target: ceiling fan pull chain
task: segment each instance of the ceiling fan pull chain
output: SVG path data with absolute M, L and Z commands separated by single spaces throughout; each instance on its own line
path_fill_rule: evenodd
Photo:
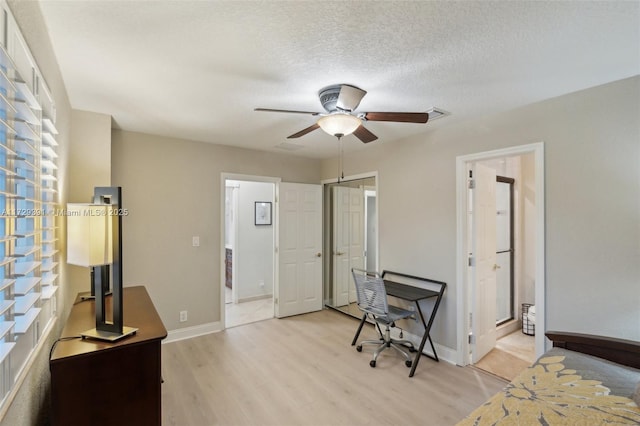
M 340 183 L 344 178 L 344 172 L 343 147 L 342 138 L 339 134 L 337 137 L 338 138 L 339 148 L 339 172 L 338 183 Z

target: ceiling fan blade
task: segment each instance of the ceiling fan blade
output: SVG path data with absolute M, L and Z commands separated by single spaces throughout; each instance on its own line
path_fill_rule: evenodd
M 349 111 L 354 111 L 357 107 L 362 99 L 366 94 L 367 92 L 357 87 L 343 84 L 341 87 L 338 98 L 336 103 L 336 107 L 342 110 Z
M 298 138 L 307 134 L 319 128 L 320 126 L 316 123 L 302 130 L 287 137 L 289 139 L 294 138 Z
M 364 115 L 365 120 L 372 121 L 402 122 L 413 123 L 426 123 L 429 118 L 429 113 L 407 112 L 365 112 Z
M 315 116 L 322 114 L 319 112 L 306 111 L 292 110 L 272 109 L 268 108 L 255 108 L 254 111 L 267 112 L 271 112 L 290 113 L 307 114 Z
M 371 132 L 365 127 L 361 124 L 353 133 L 353 135 L 357 137 L 359 139 L 364 143 L 368 143 L 378 139 L 378 137 Z

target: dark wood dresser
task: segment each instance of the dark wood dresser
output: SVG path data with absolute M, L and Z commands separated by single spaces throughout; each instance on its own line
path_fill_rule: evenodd
M 87 339 L 62 340 L 58 342 L 50 357 L 52 420 L 52 425 L 161 425 L 161 340 L 167 336 L 167 332 L 144 286 L 123 288 L 123 313 L 125 326 L 138 328 L 136 334 L 111 343 Z M 95 301 L 82 301 L 77 298 L 60 338 L 77 336 L 82 332 L 95 327 Z M 111 312 L 110 297 L 107 297 L 107 312 Z

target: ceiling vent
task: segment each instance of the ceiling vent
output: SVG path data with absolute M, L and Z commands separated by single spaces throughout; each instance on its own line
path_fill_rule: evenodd
M 426 111 L 429 115 L 429 121 L 444 117 L 445 116 L 450 115 L 450 112 L 448 112 L 436 107 L 434 107 Z

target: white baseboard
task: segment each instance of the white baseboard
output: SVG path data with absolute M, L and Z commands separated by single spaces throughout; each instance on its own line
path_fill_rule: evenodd
M 453 349 L 447 347 L 434 342 L 434 346 L 436 350 L 439 360 L 445 361 L 451 364 L 456 364 L 457 356 L 457 351 Z M 417 336 L 404 330 L 404 339 L 412 342 L 417 349 L 419 346 L 422 338 L 421 336 Z M 434 356 L 430 345 L 427 340 L 423 349 L 423 353 L 430 356 Z M 399 331 L 393 327 L 391 332 L 392 338 L 399 339 Z
M 241 303 L 255 301 L 265 299 L 273 298 L 273 295 L 271 294 L 268 294 L 264 295 L 260 295 L 248 297 L 246 298 L 238 299 L 238 303 Z
M 222 326 L 221 322 L 213 322 L 195 326 L 177 329 L 168 331 L 168 336 L 161 342 L 164 344 L 178 341 L 195 337 L 217 332 L 222 331 Z
M 214 322 L 205 324 L 168 331 L 168 337 L 162 341 L 163 344 L 170 343 L 182 340 L 204 335 L 217 332 L 222 331 L 222 327 L 221 322 Z M 439 359 L 455 365 L 457 358 L 457 351 L 437 343 L 434 343 Z M 411 341 L 418 348 L 422 337 L 417 336 L 404 330 L 404 339 Z M 430 356 L 434 356 L 430 346 L 427 341 L 423 350 L 423 353 Z M 399 332 L 397 328 L 392 328 L 392 337 L 397 339 Z

